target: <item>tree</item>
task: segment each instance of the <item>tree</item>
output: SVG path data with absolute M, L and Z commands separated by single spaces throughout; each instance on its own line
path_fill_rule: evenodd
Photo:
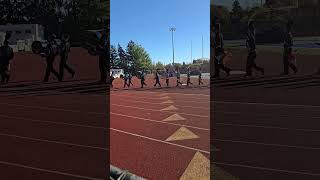
M 128 59 L 132 66 L 130 67 L 131 72 L 135 73 L 139 70 L 143 69 L 150 70 L 152 67 L 152 61 L 149 55 L 145 49 L 140 45 L 137 44 L 132 41 L 131 40 L 128 44 L 127 49 L 127 55 Z
M 117 50 L 115 46 L 111 45 L 110 50 L 110 63 L 111 67 L 117 66 L 121 65 L 120 64 L 119 58 Z
M 119 66 L 123 69 L 124 69 L 125 72 L 129 71 L 128 70 L 128 66 L 127 55 L 126 53 L 121 46 L 121 45 L 118 44 L 118 49 L 119 63 L 120 61 Z
M 157 62 L 155 66 L 155 69 L 163 70 L 164 69 L 164 65 L 160 62 Z

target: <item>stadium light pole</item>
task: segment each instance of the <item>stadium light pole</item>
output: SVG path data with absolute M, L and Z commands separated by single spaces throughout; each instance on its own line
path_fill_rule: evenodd
M 203 58 L 203 34 L 202 36 L 202 60 Z
M 172 33 L 172 43 L 173 57 L 173 65 L 174 63 L 174 45 L 173 34 L 175 30 L 176 32 L 176 28 L 172 27 L 171 26 L 170 30 Z
M 192 40 L 191 43 L 191 64 L 193 62 L 192 57 Z

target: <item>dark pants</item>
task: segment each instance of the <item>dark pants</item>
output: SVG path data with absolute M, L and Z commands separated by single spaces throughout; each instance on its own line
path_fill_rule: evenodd
M 113 86 L 114 76 L 113 78 L 111 75 L 110 80 L 110 84 L 112 88 Z
M 129 80 L 128 86 L 129 88 L 131 84 L 133 86 L 132 80 L 130 77 Z
M 187 87 L 189 84 L 194 84 L 192 83 L 191 83 L 190 78 L 191 77 L 187 77 Z
M 255 61 L 256 59 L 256 54 L 252 53 L 254 54 L 249 54 L 247 57 L 246 73 L 246 75 L 247 75 L 251 76 L 252 74 L 252 68 L 253 68 L 258 71 L 263 72 L 264 72 L 264 69 L 261 67 L 257 66 Z
M 177 78 L 177 85 L 175 86 L 180 86 L 178 85 L 183 83 L 180 82 L 180 78 Z
M 100 77 L 100 81 L 102 82 L 106 82 L 107 78 L 107 68 L 106 61 L 104 56 L 99 56 L 99 63 Z
M 199 85 L 202 84 L 203 84 L 202 79 L 203 78 L 199 78 L 198 83 L 199 81 Z
M 167 86 L 169 86 L 169 79 L 167 77 L 166 82 Z
M 61 58 L 59 70 L 60 76 L 60 80 L 62 80 L 64 76 L 64 69 L 65 69 L 73 76 L 75 72 L 67 63 L 68 57 L 68 55 L 62 55 Z
M 289 74 L 289 66 L 296 74 L 297 70 L 297 69 L 296 65 L 289 61 L 289 57 L 286 53 L 283 57 L 284 70 L 284 74 L 286 75 Z
M 161 88 L 161 85 L 159 79 L 160 78 L 156 78 L 156 83 L 154 85 L 155 87 L 158 83 Z
M 56 57 L 48 57 L 47 60 L 47 66 L 44 79 L 44 82 L 48 82 L 50 74 L 51 74 L 51 71 L 59 80 L 60 78 L 60 76 L 58 72 L 54 69 L 53 65 L 55 58 Z
M 124 87 L 123 85 L 124 89 L 128 84 L 127 83 L 127 79 L 124 79 Z
M 141 88 L 143 88 L 144 84 L 146 86 L 148 84 L 145 83 L 145 79 L 143 78 L 141 78 Z
M 9 68 L 9 64 L 0 64 L 0 69 L 1 83 L 7 82 L 6 83 L 9 81 L 10 75 Z
M 215 63 L 215 70 L 214 77 L 219 77 L 220 75 L 220 69 L 224 70 L 227 74 L 228 75 L 229 75 L 230 69 L 225 66 L 221 63 L 222 64 Z
M 223 60 L 223 59 L 218 60 L 217 57 L 213 57 L 216 59 L 214 59 L 215 69 L 214 77 L 219 77 L 220 75 L 220 69 L 224 70 L 227 74 L 228 76 L 229 74 L 229 73 L 231 70 L 225 66 L 224 67 Z M 224 57 L 222 57 L 222 53 L 218 53 L 221 54 L 221 55 L 218 55 L 222 58 Z

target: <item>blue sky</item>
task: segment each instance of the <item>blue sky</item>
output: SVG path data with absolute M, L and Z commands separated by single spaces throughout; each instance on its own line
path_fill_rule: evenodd
M 202 50 L 202 34 L 203 36 L 203 55 L 206 59 L 210 57 L 210 0 L 111 0 L 110 13 L 111 11 L 111 23 L 110 27 L 111 39 L 111 44 L 114 45 L 121 44 L 124 48 L 128 42 L 132 40 L 143 46 L 149 53 L 154 62 L 171 63 L 172 61 L 172 48 L 171 33 L 168 29 L 172 26 L 176 28 L 174 35 L 175 58 L 175 62 L 191 62 L 191 40 L 192 42 L 192 55 L 193 59 L 200 58 L 202 57 L 201 48 Z

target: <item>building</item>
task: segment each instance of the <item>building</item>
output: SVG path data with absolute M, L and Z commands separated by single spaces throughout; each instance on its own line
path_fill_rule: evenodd
M 13 48 L 15 52 L 20 51 L 31 51 L 31 46 L 32 42 L 36 40 L 40 41 L 44 40 L 44 27 L 38 24 L 7 24 L 5 25 L 0 25 L 0 34 L 8 32 L 11 33 L 11 37 L 9 41 L 9 45 Z M 3 42 L 2 40 L 0 43 L 2 44 Z

